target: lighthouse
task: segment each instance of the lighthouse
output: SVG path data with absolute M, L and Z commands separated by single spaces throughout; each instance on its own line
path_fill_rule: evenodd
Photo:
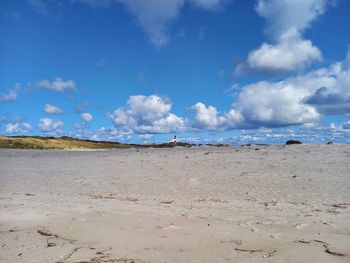
M 174 135 L 173 144 L 176 145 L 177 143 L 176 135 Z

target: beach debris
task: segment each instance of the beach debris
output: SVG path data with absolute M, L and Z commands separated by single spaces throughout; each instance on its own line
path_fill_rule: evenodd
M 172 200 L 168 200 L 170 201 L 160 201 L 161 204 L 171 204 L 175 201 Z
M 46 247 L 52 247 L 56 246 L 56 244 L 51 242 L 48 242 Z
M 228 203 L 228 201 L 227 200 L 223 200 L 219 198 L 210 198 L 209 201 L 217 203 Z
M 30 193 L 26 193 L 25 196 L 35 196 L 35 194 Z
M 278 250 L 274 250 L 267 252 L 264 256 L 263 254 L 263 258 L 268 258 L 273 256 L 277 251 Z
M 301 144 L 303 143 L 297 140 L 289 140 L 284 144 L 288 145 L 297 144 Z
M 328 246 L 327 246 L 325 250 L 326 253 L 336 256 L 347 256 L 343 253 L 341 253 L 339 252 L 330 250 Z
M 58 238 L 58 235 L 52 234 L 51 232 L 44 230 L 39 230 L 41 229 L 37 230 L 37 234 L 38 233 L 43 236 L 50 237 L 54 237 Z
M 208 200 L 206 199 L 197 199 L 193 201 L 197 202 L 206 202 Z
M 310 244 L 311 242 L 312 241 L 308 241 L 301 239 L 302 240 L 297 240 L 297 242 L 306 244 Z
M 312 241 L 316 242 L 321 243 L 325 249 L 324 252 L 335 256 L 346 256 L 346 254 L 336 251 L 330 249 L 329 246 L 331 246 L 327 243 L 321 240 L 315 240 L 315 239 Z
M 237 245 L 242 245 L 242 240 L 231 240 L 228 242 L 235 243 Z
M 133 202 L 137 202 L 138 200 L 138 198 L 134 197 L 126 197 L 125 200 L 128 201 Z
M 93 199 L 109 199 L 113 200 L 124 201 L 137 202 L 139 199 L 136 197 L 129 196 L 125 197 L 120 197 L 113 195 L 115 194 L 109 193 L 108 195 L 100 194 L 95 194 L 93 195 L 89 194 L 87 195 Z
M 334 226 L 332 224 L 326 221 L 322 220 L 320 220 L 321 223 L 325 225 Z
M 332 250 L 329 246 L 331 246 L 328 243 L 321 240 L 319 240 L 315 239 L 311 241 L 307 241 L 302 239 L 300 240 L 295 241 L 297 242 L 307 244 L 311 244 L 309 243 L 314 242 L 322 244 L 323 248 L 325 249 L 324 252 L 330 254 L 330 255 L 339 256 L 347 256 L 346 254 L 341 252 Z
M 325 211 L 328 211 L 326 212 L 336 215 L 337 215 L 341 213 L 333 209 L 329 209 Z
M 346 209 L 347 208 L 349 204 L 347 203 L 340 203 L 336 204 L 332 204 L 331 206 L 337 208 Z
M 251 254 L 251 253 L 262 252 L 264 251 L 261 249 L 256 249 L 240 248 L 233 248 L 237 251 L 242 252 L 247 252 Z
M 77 247 L 75 248 L 64 257 L 64 260 L 68 260 L 75 252 L 82 248 L 83 247 Z
M 71 244 L 75 243 L 77 241 L 72 239 L 71 239 L 60 236 L 56 234 L 54 234 L 47 230 L 43 230 L 39 229 L 38 228 L 37 233 L 48 238 L 54 238 L 63 240 L 67 241 Z

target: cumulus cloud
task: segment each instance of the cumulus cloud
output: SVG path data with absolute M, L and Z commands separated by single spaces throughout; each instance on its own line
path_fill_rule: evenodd
M 64 111 L 60 108 L 54 105 L 50 104 L 46 104 L 44 108 L 44 111 L 49 114 L 62 114 Z
M 92 114 L 85 112 L 87 113 L 82 113 L 81 116 L 82 118 L 85 122 L 89 122 L 93 119 L 93 115 Z
M 126 132 L 132 133 L 145 134 L 177 132 L 185 129 L 185 120 L 170 112 L 172 105 L 167 99 L 154 95 L 147 96 L 140 95 L 136 96 L 130 96 L 127 102 L 127 106 L 125 107 L 116 109 L 113 113 L 109 113 L 107 117 L 112 120 L 116 127 Z
M 73 80 L 69 80 L 65 81 L 61 78 L 57 77 L 52 81 L 50 83 L 50 81 L 46 79 L 39 81 L 34 84 L 35 87 L 47 89 L 59 92 L 65 92 L 66 90 L 70 90 L 74 91 L 77 89 L 76 86 L 75 82 Z
M 311 96 L 304 102 L 308 104 L 315 106 L 321 113 L 328 114 L 345 114 L 350 113 L 350 98 L 346 93 L 347 97 L 337 91 L 334 92 L 330 89 L 325 87 L 321 87 Z
M 57 120 L 48 118 L 41 118 L 38 125 L 40 129 L 44 132 L 48 133 L 52 133 L 59 132 L 63 125 L 63 123 L 61 120 Z
M 12 134 L 19 133 L 25 133 L 31 130 L 32 126 L 28 123 L 26 122 L 22 122 L 24 123 L 8 123 L 6 126 L 6 133 Z
M 207 106 L 200 102 L 199 102 L 192 106 L 192 110 L 196 112 L 194 119 L 193 127 L 196 128 L 203 129 L 211 131 L 219 130 L 232 129 L 236 128 L 238 123 L 240 123 L 242 117 L 239 112 L 234 109 L 232 109 L 228 112 L 220 116 L 217 110 L 214 106 Z
M 350 114 L 350 69 L 348 62 L 350 56 L 348 52 L 347 58 L 342 62 L 335 63 L 326 68 L 321 68 L 296 77 L 290 77 L 278 82 L 262 81 L 241 87 L 241 89 L 234 104 L 229 112 L 220 115 L 213 106 L 206 107 L 203 103 L 198 103 L 191 108 L 195 110 L 195 121 L 194 126 L 198 128 L 213 130 L 219 130 L 239 128 L 276 127 L 318 122 L 322 114 Z M 228 116 L 232 117 L 228 122 Z
M 295 29 L 294 27 L 282 35 L 278 43 L 274 45 L 272 44 L 263 43 L 261 47 L 250 52 L 247 59 L 246 63 L 239 65 L 236 70 L 236 73 L 243 73 L 248 70 L 252 73 L 271 75 L 287 72 L 300 71 L 308 67 L 313 62 L 318 61 L 322 61 L 322 54 L 320 50 L 312 44 L 311 40 L 303 40 Z
M 273 39 L 277 40 L 286 32 L 292 28 L 295 28 L 298 32 L 302 32 L 309 27 L 310 27 L 312 22 L 318 17 L 324 13 L 328 5 L 334 1 L 326 0 L 258 0 L 257 4 L 255 9 L 258 14 L 267 21 L 267 26 L 265 30 L 268 35 Z
M 272 127 L 290 125 L 300 124 L 318 121 L 320 115 L 313 107 L 303 103 L 302 99 L 309 95 L 311 87 L 304 88 L 303 86 L 299 86 L 300 84 L 298 79 L 289 79 L 291 80 L 274 83 L 265 81 L 246 86 L 240 94 L 235 106 L 242 115 L 244 119 L 244 122 L 240 124 L 244 127 Z
M 350 48 L 345 59 L 343 62 L 336 63 L 332 65 L 329 69 L 322 69 L 316 72 L 320 72 L 316 77 L 323 76 L 324 80 L 324 85 L 320 85 L 313 94 L 305 99 L 305 103 L 314 106 L 317 110 L 323 114 L 333 115 L 342 114 L 350 114 Z
M 13 101 L 17 99 L 18 95 L 18 89 L 20 88 L 20 84 L 16 84 L 14 88 L 10 90 L 6 93 L 4 93 L 0 92 L 0 103 L 11 101 Z
M 308 40 L 303 39 L 302 35 L 305 29 L 307 29 L 315 19 L 324 13 L 327 7 L 333 1 L 329 0 L 297 0 L 293 1 L 287 0 L 258 0 L 256 7 L 256 12 L 267 21 L 267 25 L 265 31 L 272 41 L 272 43 L 264 43 L 258 48 L 250 52 L 246 61 L 238 65 L 236 69 L 236 74 L 257 73 L 265 75 L 272 75 L 304 70 L 309 65 L 314 62 L 321 61 L 322 57 L 321 51 Z

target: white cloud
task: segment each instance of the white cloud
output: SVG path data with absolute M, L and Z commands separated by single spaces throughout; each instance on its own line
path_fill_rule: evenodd
M 51 133 L 58 132 L 63 125 L 63 123 L 61 120 L 57 120 L 48 118 L 42 118 L 39 123 L 38 125 L 40 129 L 44 132 Z
M 31 130 L 32 126 L 28 123 L 26 122 L 22 122 L 24 123 L 8 123 L 6 126 L 6 133 L 12 134 L 17 133 L 25 133 Z
M 275 127 L 318 122 L 322 114 L 350 114 L 350 72 L 349 61 L 350 57 L 348 52 L 346 59 L 342 62 L 335 63 L 326 68 L 321 68 L 296 77 L 291 77 L 279 82 L 262 81 L 241 87 L 241 89 L 231 110 L 227 113 L 219 115 L 214 106 L 206 107 L 203 103 L 198 103 L 192 107 L 196 111 L 194 127 L 212 130 L 219 130 L 239 128 Z M 229 121 L 228 116 L 233 116 Z
M 318 121 L 320 115 L 313 107 L 303 103 L 303 99 L 310 94 L 312 87 L 300 86 L 300 80 L 296 79 L 291 79 L 286 81 L 274 83 L 265 81 L 246 86 L 240 94 L 238 100 L 234 106 L 242 115 L 245 122 L 240 124 L 244 127 L 269 127 L 300 124 Z
M 147 96 L 139 95 L 137 96 L 130 96 L 127 102 L 127 107 L 116 109 L 113 113 L 109 113 L 107 117 L 112 120 L 116 127 L 126 132 L 143 134 L 147 133 L 151 134 L 156 133 L 167 133 L 185 130 L 185 123 L 184 119 L 170 112 L 172 104 L 164 98 L 155 95 Z
M 291 28 L 295 28 L 298 32 L 302 32 L 309 27 L 314 20 L 325 12 L 327 7 L 334 0 L 258 0 L 256 7 L 256 11 L 262 18 L 266 19 L 267 23 L 266 32 L 272 39 L 277 40 L 286 32 L 290 30 Z
M 6 132 L 9 133 L 15 133 L 19 132 L 19 123 L 13 123 L 15 124 L 10 123 L 6 125 Z
M 129 13 L 135 17 L 138 24 L 148 36 L 150 41 L 156 48 L 160 48 L 166 45 L 170 41 L 169 32 L 169 28 L 179 15 L 185 3 L 187 2 L 199 8 L 206 10 L 215 10 L 222 9 L 223 6 L 232 0 L 73 0 L 73 2 L 79 2 L 87 4 L 93 7 L 107 7 L 117 3 L 124 5 L 124 6 Z
M 211 129 L 215 129 L 220 126 L 223 121 L 223 117 L 218 117 L 218 113 L 215 107 L 211 106 L 208 106 L 208 107 L 204 104 L 200 102 L 199 102 L 194 105 L 191 108 L 196 111 L 195 120 L 195 126 L 201 127 L 202 128 L 204 127 L 209 130 Z
M 171 22 L 177 18 L 180 13 L 182 7 L 184 6 L 185 0 L 166 0 L 168 1 L 160 0 L 118 0 L 125 5 L 128 11 L 135 16 L 139 24 L 148 35 L 152 44 L 156 47 L 159 48 L 166 45 L 170 39 L 168 35 L 168 27 Z M 230 0 L 186 0 L 189 2 L 202 9 L 209 10 L 216 10 L 224 6 L 225 3 L 230 2 Z
M 169 23 L 177 17 L 184 3 L 184 0 L 170 0 L 166 1 L 162 0 L 120 0 L 124 4 L 129 12 L 136 17 L 139 24 L 148 35 L 149 35 L 151 43 L 158 48 L 162 47 L 168 43 L 169 39 L 167 32 L 167 27 Z
M 311 40 L 303 40 L 295 29 L 291 29 L 281 36 L 280 41 L 275 45 L 265 43 L 260 47 L 250 52 L 248 56 L 246 64 L 240 65 L 237 69 L 237 74 L 247 70 L 255 73 L 270 74 L 281 73 L 285 72 L 300 71 L 308 67 L 313 62 L 318 61 L 322 61 L 322 55 L 320 50 L 312 44 Z
M 237 128 L 237 124 L 242 123 L 242 117 L 240 113 L 234 109 L 232 109 L 228 112 L 220 116 L 217 110 L 214 106 L 209 106 L 207 107 L 204 103 L 199 102 L 192 106 L 192 109 L 196 112 L 195 115 L 193 126 L 195 128 L 203 129 L 211 131 L 220 130 L 224 130 Z
M 81 116 L 82 118 L 85 122 L 89 122 L 93 119 L 93 115 L 92 114 L 85 112 L 87 113 L 82 113 Z
M 20 84 L 16 84 L 14 88 L 10 90 L 6 93 L 4 93 L 0 92 L 0 103 L 16 100 L 18 96 L 18 89 L 20 88 Z
M 44 111 L 49 114 L 62 114 L 64 111 L 60 108 L 54 105 L 50 104 L 46 104 L 44 108 Z
M 236 74 L 257 73 L 267 75 L 286 73 L 303 70 L 313 62 L 322 61 L 322 52 L 308 40 L 303 39 L 302 35 L 305 29 L 307 29 L 315 19 L 324 13 L 329 4 L 335 2 L 331 0 L 258 0 L 256 7 L 257 13 L 267 21 L 267 26 L 265 30 L 268 35 L 271 39 L 273 43 L 264 43 L 258 48 L 250 52 L 246 61 L 236 67 Z
M 343 62 L 336 63 L 331 66 L 327 69 L 321 69 L 315 72 L 319 72 L 314 78 L 323 78 L 324 82 L 320 84 L 318 88 L 310 96 L 305 99 L 305 103 L 309 104 L 316 108 L 320 113 L 325 114 L 333 115 L 342 114 L 350 114 L 350 48 L 345 59 Z
M 73 90 L 73 91 L 77 89 L 76 86 L 75 82 L 72 80 L 65 81 L 62 79 L 58 77 L 57 78 L 50 82 L 50 81 L 46 79 L 37 82 L 33 85 L 39 88 L 42 88 L 51 90 L 59 92 L 63 92 L 67 90 Z

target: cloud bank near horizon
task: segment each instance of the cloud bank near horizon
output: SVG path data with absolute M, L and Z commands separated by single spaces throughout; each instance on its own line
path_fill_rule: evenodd
M 202 102 L 196 102 L 190 108 L 193 113 L 193 118 L 187 118 L 179 116 L 172 112 L 173 105 L 168 98 L 157 95 L 140 95 L 130 96 L 124 107 L 120 107 L 106 114 L 106 118 L 114 125 L 109 132 L 114 135 L 157 134 L 190 132 L 203 131 L 216 132 L 240 129 L 251 129 L 285 127 L 297 125 L 313 126 L 318 123 L 323 115 L 335 115 L 339 114 L 350 115 L 350 49 L 344 60 L 319 69 L 313 70 L 305 74 L 286 78 L 281 81 L 261 81 L 240 87 L 237 99 L 232 102 L 232 108 L 223 113 L 219 112 L 216 107 Z M 42 118 L 37 126 L 45 133 L 62 133 L 63 121 L 58 119 Z M 62 114 L 64 110 L 54 105 L 46 104 L 44 111 L 49 114 Z M 17 133 L 27 130 L 18 128 L 14 122 L 7 129 L 7 133 Z M 85 123 L 93 122 L 92 114 L 85 112 L 81 116 Z M 348 129 L 348 123 L 343 123 L 343 129 Z M 109 133 L 104 127 L 101 131 Z

